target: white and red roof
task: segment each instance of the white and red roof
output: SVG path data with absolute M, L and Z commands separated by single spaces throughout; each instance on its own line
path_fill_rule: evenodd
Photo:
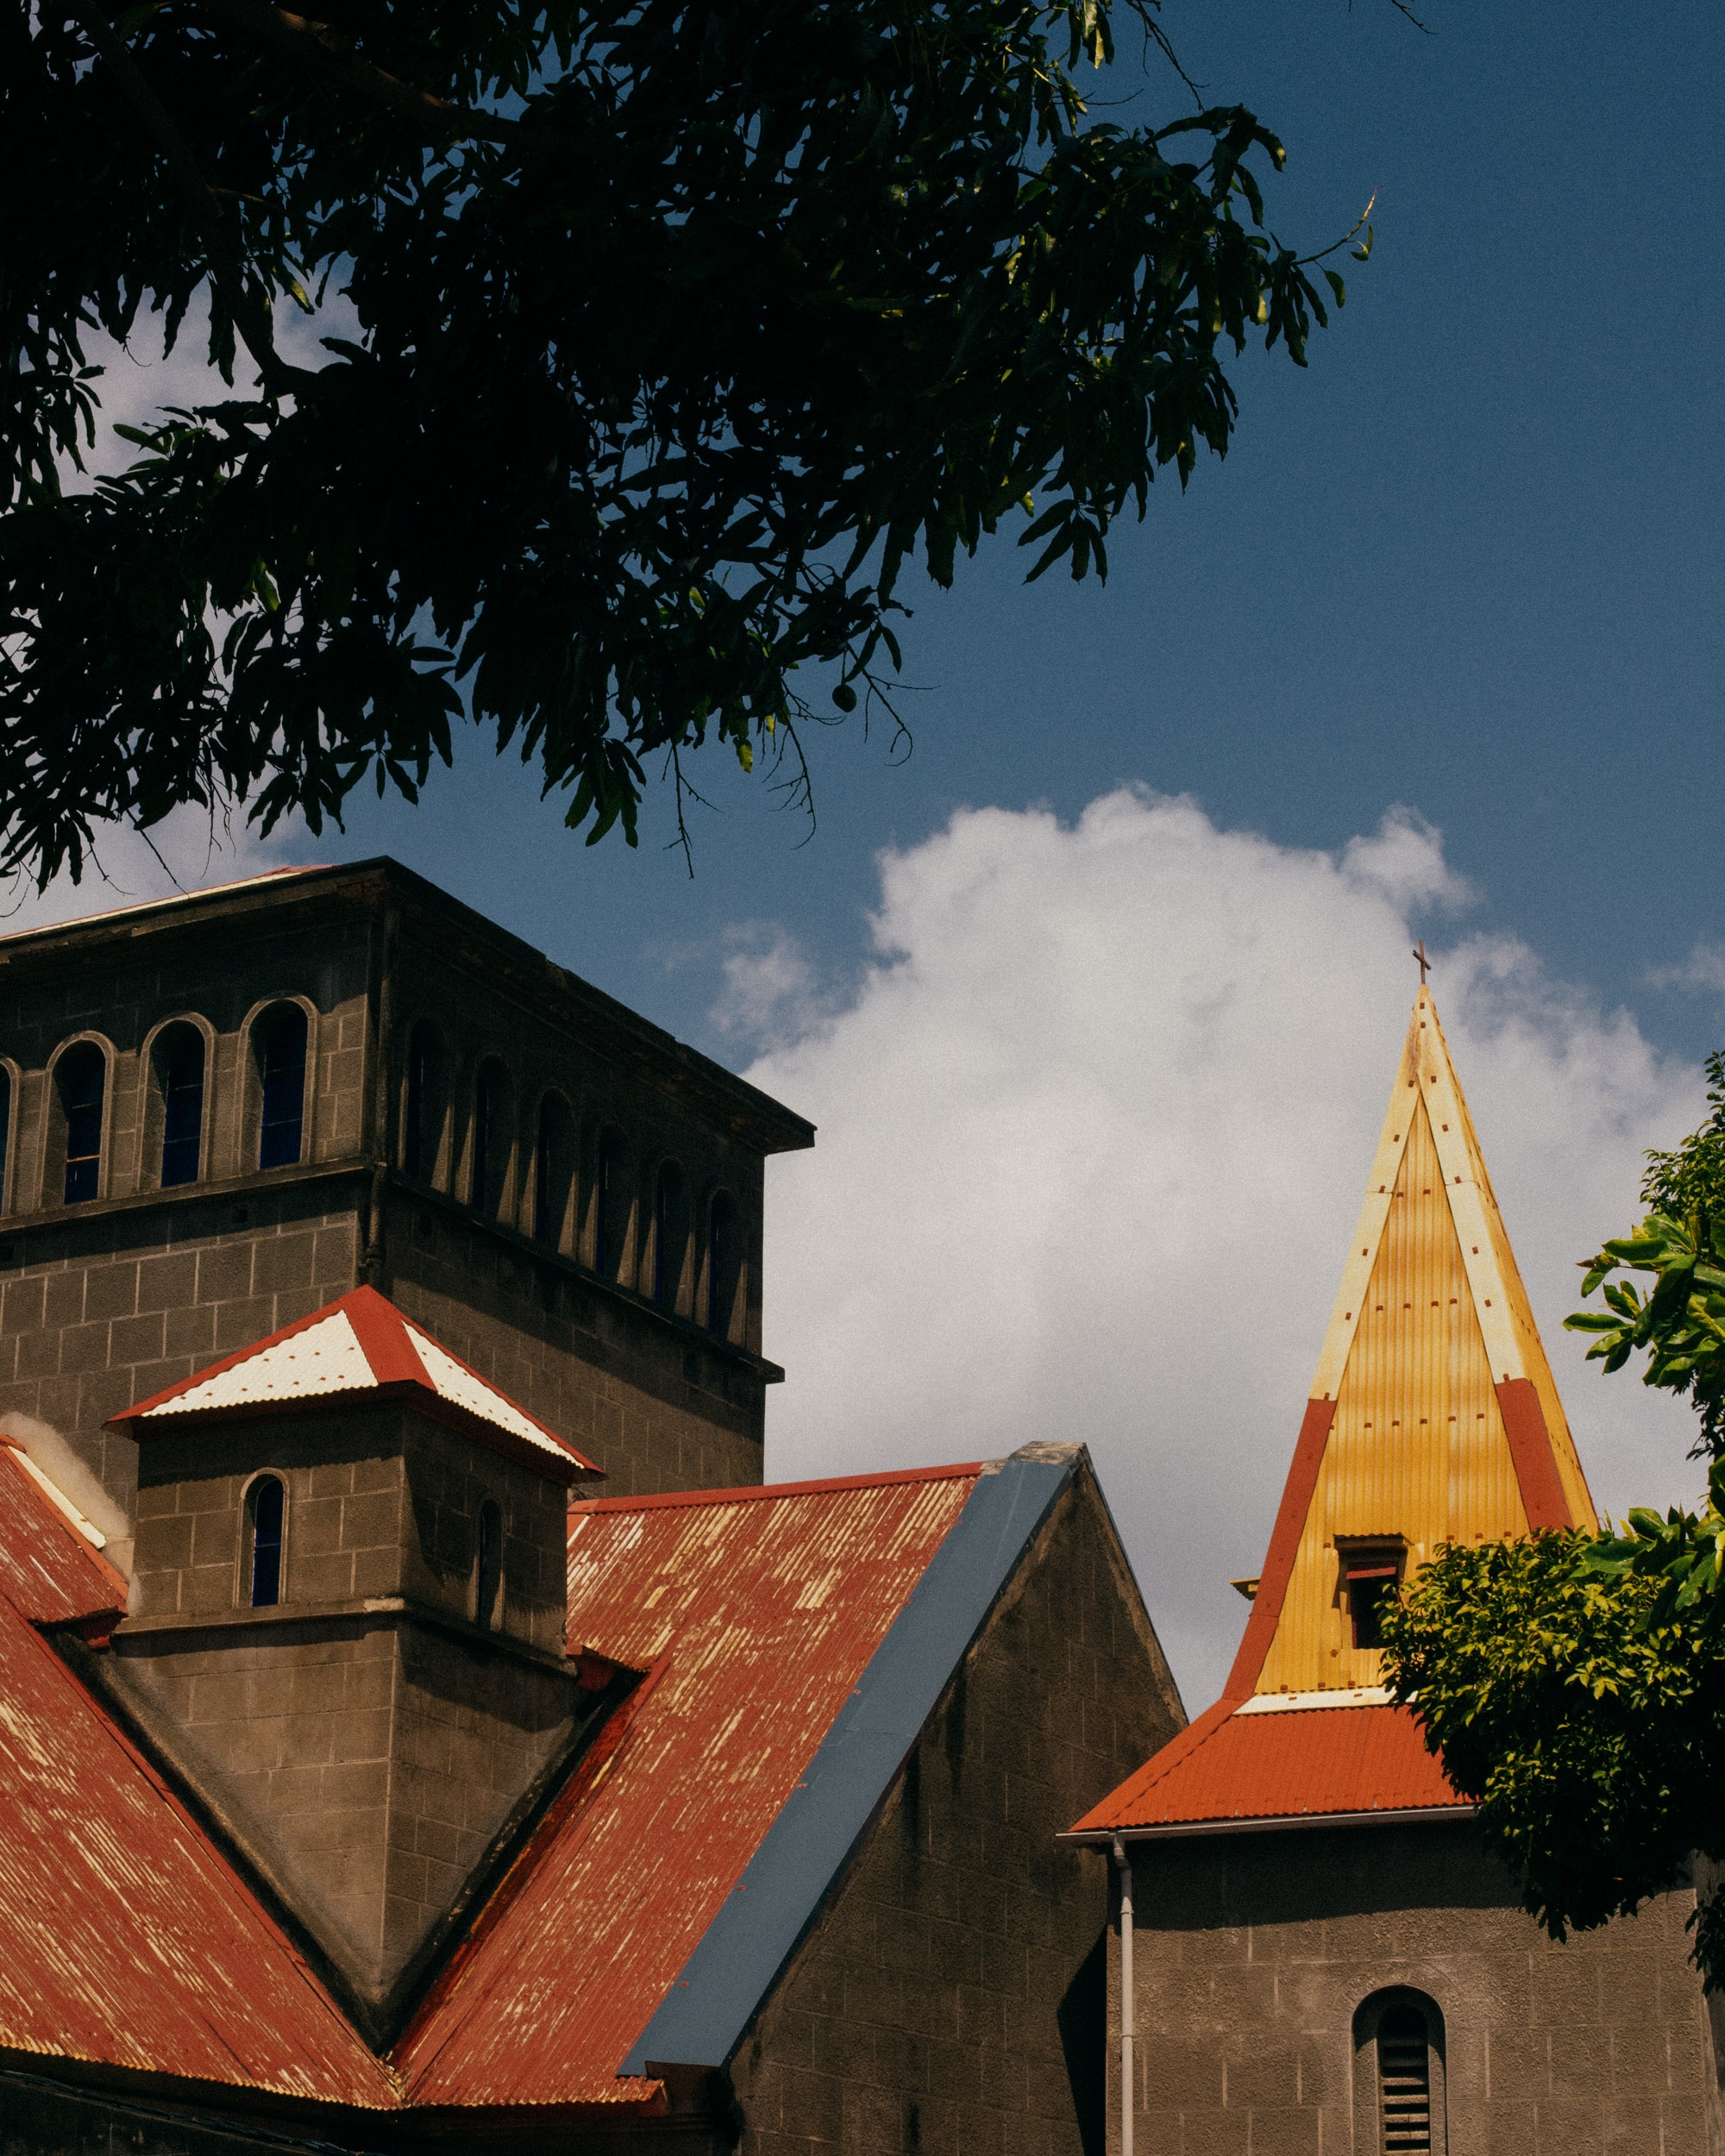
M 555 1479 L 602 1475 L 602 1470 L 433 1338 L 375 1290 L 364 1286 L 111 1418 L 109 1425 L 141 1440 L 176 1426 L 181 1419 L 228 1420 L 300 1407 L 310 1401 L 363 1395 L 413 1399 L 422 1410 Z

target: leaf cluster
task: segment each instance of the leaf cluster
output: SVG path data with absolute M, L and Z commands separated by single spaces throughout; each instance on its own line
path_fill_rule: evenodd
M 0 420 L 0 865 L 78 873 L 99 818 L 152 823 L 180 801 L 249 798 L 264 828 L 294 810 L 317 829 L 367 776 L 411 797 L 469 720 L 531 762 L 590 841 L 618 825 L 633 842 L 646 759 L 681 760 L 705 743 L 796 758 L 807 669 L 836 670 L 840 711 L 888 694 L 906 562 L 939 582 L 1008 518 L 1043 572 L 1106 573 L 1108 529 L 1170 465 L 1184 483 L 1201 451 L 1226 452 L 1237 412 L 1224 360 L 1256 335 L 1296 362 L 1346 289 L 1270 235 L 1256 170 L 1279 167 L 1282 147 L 1250 110 L 1229 107 L 1137 130 L 1089 120 L 1074 70 L 1114 56 L 1107 0 L 511 0 L 478 10 L 450 0 L 337 0 L 317 22 L 258 0 L 155 0 L 110 13 L 104 0 L 0 6 L 0 172 L 9 209 L 0 314 L 10 393 Z M 249 359 L 260 388 L 136 431 L 133 468 L 75 492 L 60 477 L 92 445 L 100 381 L 85 353 L 91 329 L 123 341 L 148 306 L 174 337 L 207 293 L 210 356 L 229 381 Z M 359 327 L 299 365 L 277 341 L 278 314 L 341 290 Z
M 1393 1692 L 1411 1706 L 1454 1787 L 1476 1803 L 1487 1844 L 1523 1882 L 1523 1902 L 1554 1939 L 1596 1927 L 1688 1880 L 1692 1852 L 1725 1857 L 1725 1783 L 1716 1770 L 1725 1743 L 1725 1668 L 1711 1589 L 1725 1532 L 1716 1507 L 1708 1525 L 1688 1515 L 1634 1515 L 1625 1539 L 1551 1531 L 1519 1541 L 1444 1547 L 1385 1616 L 1385 1671 Z M 1725 1930 L 1716 1902 L 1704 1903 L 1692 1952 L 1709 1990 L 1725 1987 Z M 1706 1544 L 1707 1585 L 1696 1567 Z
M 1700 1418 L 1700 1436 L 1690 1457 L 1725 1457 L 1725 1055 L 1716 1053 L 1709 1059 L 1710 1118 L 1673 1152 L 1652 1152 L 1641 1195 L 1654 1208 L 1631 1236 L 1609 1241 L 1584 1265 L 1584 1299 L 1603 1286 L 1606 1309 L 1575 1312 L 1565 1319 L 1565 1328 L 1597 1336 L 1587 1356 L 1614 1373 L 1639 1349 L 1650 1351 L 1643 1382 L 1690 1399 Z M 1653 1284 L 1644 1295 L 1632 1282 L 1610 1280 L 1619 1268 L 1651 1274 Z

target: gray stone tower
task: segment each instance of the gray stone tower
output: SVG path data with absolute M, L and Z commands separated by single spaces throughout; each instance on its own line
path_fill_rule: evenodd
M 764 1388 L 782 1374 L 761 1355 L 762 1176 L 766 1155 L 812 1144 L 810 1125 L 392 862 L 295 871 L 0 940 L 0 1413 L 35 1418 L 65 1435 L 126 1509 L 136 1487 L 136 1446 L 104 1425 L 123 1408 L 363 1283 L 379 1288 L 451 1350 L 603 1467 L 612 1493 L 724 1486 L 761 1479 Z
M 212 1813 L 375 2033 L 386 2028 L 471 1895 L 489 1879 L 485 1859 L 556 1775 L 615 1672 L 565 1653 L 566 1514 L 571 1485 L 593 1467 L 372 1291 L 363 1287 L 297 1326 L 141 1405 L 122 1425 L 141 1449 L 131 1606 L 94 1672 Z

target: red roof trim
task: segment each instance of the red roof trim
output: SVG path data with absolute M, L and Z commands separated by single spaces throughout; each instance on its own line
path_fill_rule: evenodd
M 1552 1527 L 1567 1528 L 1575 1525 L 1559 1473 L 1554 1450 L 1536 1387 L 1526 1377 L 1502 1381 L 1495 1387 L 1516 1478 L 1531 1531 Z
M 362 1286 L 110 1418 L 105 1426 L 137 1438 L 135 1425 L 177 1398 L 339 1313 L 346 1315 L 380 1394 L 389 1397 L 393 1388 L 413 1387 L 421 1395 L 424 1411 L 505 1453 L 544 1472 L 555 1472 L 558 1463 L 540 1458 L 529 1443 L 458 1402 L 447 1401 L 437 1389 L 414 1345 L 411 1332 L 419 1330 L 458 1368 L 502 1400 L 545 1436 L 564 1459 L 590 1475 L 602 1476 L 605 1470 L 435 1337 L 429 1327 L 414 1327 L 413 1321 L 373 1288 Z M 273 1401 L 256 1401 L 181 1411 L 190 1420 L 235 1420 L 306 1409 L 318 1401 L 342 1398 L 339 1391 Z
M 754 1484 L 718 1489 L 699 1489 L 631 1496 L 621 1495 L 580 1501 L 569 1507 L 571 1516 L 775 1499 L 981 1476 L 987 1463 L 971 1462 L 942 1466 L 793 1482 Z
M 1327 1399 L 1307 1401 L 1293 1458 L 1250 1617 L 1222 1695 L 1225 1701 L 1235 1703 L 1251 1695 L 1261 1673 L 1278 1623 L 1336 1410 L 1336 1401 Z

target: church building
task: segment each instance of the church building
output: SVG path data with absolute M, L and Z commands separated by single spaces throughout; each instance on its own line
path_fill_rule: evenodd
M 1425 1748 L 1416 1720 L 1380 1686 L 1379 1628 L 1383 1603 L 1444 1544 L 1503 1539 L 1551 1526 L 1597 1527 L 1596 1515 L 1428 986 L 1422 980 L 1260 1577 L 1239 1583 L 1251 1612 L 1221 1699 L 1074 1824 L 1070 1842 L 1113 1852 L 1118 1875 L 1110 1975 L 1111 2156 L 1697 2156 L 1719 2145 L 1717 2061 L 1698 1977 L 1686 1959 L 1693 1890 L 1670 1892 L 1632 1918 L 1554 1944 L 1523 1909 L 1509 1873 L 1483 1853 L 1471 1814 Z
M 1103 2130 L 1107 1856 L 1058 1832 L 1183 1724 L 1179 1699 L 1086 1453 L 1058 1438 L 993 1459 L 814 1482 L 763 1483 L 761 1273 L 762 1161 L 812 1140 L 811 1125 L 394 863 L 285 874 L 0 942 L 0 2156 L 244 2156 L 493 2148 L 517 2155 L 1099 2154 Z

